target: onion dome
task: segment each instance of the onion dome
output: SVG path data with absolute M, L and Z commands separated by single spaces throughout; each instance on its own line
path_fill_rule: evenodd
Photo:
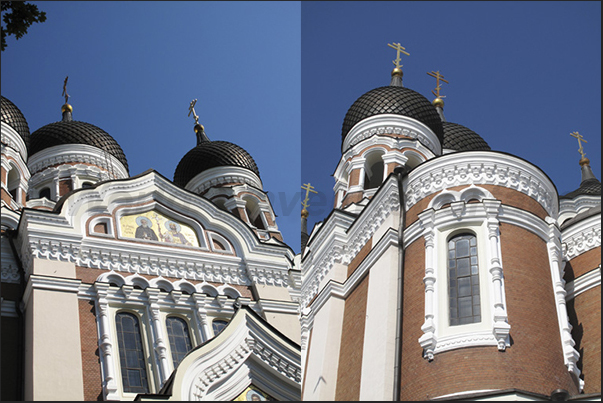
M 29 149 L 30 141 L 30 131 L 26 120 L 24 116 L 17 106 L 15 105 L 9 100 L 3 96 L 1 96 L 1 122 L 7 124 L 17 132 L 23 140 L 27 149 Z
M 579 188 L 565 195 L 561 196 L 560 195 L 560 199 L 572 199 L 578 196 L 583 195 L 601 196 L 601 183 L 595 176 L 589 164 L 589 159 L 584 157 L 580 160 L 580 164 L 582 168 L 582 179 Z
M 491 151 L 490 147 L 484 139 L 476 133 L 468 128 L 459 124 L 443 121 L 442 124 L 444 133 L 442 145 L 443 149 L 449 149 L 457 151 Z
M 400 86 L 394 80 L 398 77 L 394 75 L 392 82 L 393 85 L 376 88 L 360 96 L 352 105 L 347 112 L 342 127 L 342 142 L 354 125 L 366 118 L 381 114 L 396 114 L 406 116 L 418 120 L 430 128 L 436 135 L 442 144 L 443 137 L 443 131 L 441 119 L 436 110 L 429 100 L 422 95 L 410 89 L 401 86 L 401 79 Z
M 66 114 L 70 116 L 71 112 L 64 109 L 63 113 L 64 117 L 63 121 L 52 123 L 44 126 L 32 133 L 31 142 L 30 155 L 51 147 L 59 145 L 72 144 L 82 144 L 96 147 L 112 155 L 120 161 L 128 171 L 128 162 L 122 149 L 112 136 L 100 128 L 89 123 L 70 120 L 65 118 Z
M 255 162 L 251 156 L 242 148 L 235 144 L 225 141 L 210 141 L 205 134 L 202 125 L 197 124 L 194 129 L 197 134 L 197 146 L 189 151 L 180 161 L 174 173 L 174 183 L 178 186 L 185 187 L 189 181 L 202 172 L 215 167 L 230 166 L 234 166 L 249 169 L 259 177 L 259 171 Z

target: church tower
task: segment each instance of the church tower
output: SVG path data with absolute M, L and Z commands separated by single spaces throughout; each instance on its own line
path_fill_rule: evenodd
M 480 135 L 461 125 L 445 121 L 439 80 L 444 81 L 439 71 L 427 73 L 438 80 L 433 103 L 417 92 L 402 86 L 400 53 L 408 54 L 400 44 L 388 45 L 398 51 L 390 85 L 373 89 L 356 100 L 347 112 L 342 125 L 342 156 L 335 172 L 335 207 L 326 220 L 313 228 L 302 257 L 302 349 L 305 359 L 303 400 L 415 400 L 501 397 L 508 399 L 535 396 L 546 399 L 580 394 L 582 387 L 579 359 L 571 329 L 563 277 L 564 254 L 559 224 L 559 197 L 551 179 L 538 167 L 514 155 L 492 150 Z

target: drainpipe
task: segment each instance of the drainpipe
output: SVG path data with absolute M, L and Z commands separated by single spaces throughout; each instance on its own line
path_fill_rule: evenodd
M 395 352 L 394 375 L 394 380 L 393 401 L 400 401 L 401 381 L 402 343 L 403 317 L 404 275 L 404 238 L 403 238 L 405 223 L 405 201 L 402 182 L 404 177 L 408 174 L 409 170 L 406 166 L 399 166 L 394 169 L 397 178 L 399 199 L 400 204 L 399 213 L 400 215 L 398 233 L 398 256 L 399 262 L 397 299 L 396 320 L 397 324 L 396 329 Z

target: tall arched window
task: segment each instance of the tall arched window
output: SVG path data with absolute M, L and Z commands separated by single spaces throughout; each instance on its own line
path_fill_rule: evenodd
M 16 202 L 21 202 L 19 195 L 19 191 L 20 179 L 21 177 L 19 171 L 16 167 L 11 164 L 11 168 L 7 176 L 7 184 L 8 190 L 12 197 Z
M 372 152 L 366 157 L 365 168 L 364 189 L 371 189 L 379 187 L 383 183 L 384 163 L 382 158 L 383 152 Z
M 257 201 L 257 200 L 251 197 L 245 197 L 242 199 L 246 201 L 245 207 L 250 223 L 254 226 L 259 229 L 265 230 L 266 229 L 261 216 L 263 214 Z
M 49 187 L 43 187 L 39 192 L 39 198 L 47 198 L 49 201 L 51 198 L 51 191 Z
M 126 393 L 148 393 L 149 389 L 141 333 L 139 321 L 137 316 L 128 312 L 119 312 L 116 316 L 116 327 L 122 377 L 123 391 Z
M 174 368 L 176 368 L 185 356 L 192 348 L 190 336 L 187 323 L 184 319 L 171 316 L 167 318 L 166 323 L 167 331 L 173 360 Z
M 477 248 L 477 240 L 474 234 L 465 233 L 451 237 L 448 243 L 449 310 L 450 326 L 481 322 L 479 279 Z

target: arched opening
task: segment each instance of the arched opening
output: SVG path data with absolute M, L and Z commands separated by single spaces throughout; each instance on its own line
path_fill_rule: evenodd
M 245 202 L 245 208 L 249 221 L 252 225 L 258 229 L 266 230 L 266 228 L 262 219 L 261 215 L 263 214 L 261 210 L 258 202 L 255 198 L 249 197 L 242 198 Z
M 88 182 L 83 182 L 82 184 L 82 188 L 86 189 L 87 188 L 91 188 L 95 185 L 91 182 L 87 181 Z
M 472 233 L 459 233 L 448 239 L 448 262 L 447 266 L 449 275 L 448 283 L 449 287 L 449 316 L 450 326 L 481 322 L 481 311 L 477 241 L 476 236 Z
M 384 153 L 383 151 L 375 151 L 368 154 L 366 158 L 365 165 L 365 169 L 364 188 L 365 190 L 379 187 L 383 183 L 384 165 L 383 159 L 382 157 Z
M 21 176 L 18 169 L 15 166 L 11 165 L 11 169 L 8 173 L 7 180 L 7 187 L 10 194 L 15 201 L 20 202 L 18 195 L 19 195 L 19 190 L 20 180 Z
M 212 201 L 220 210 L 228 212 L 229 210 L 225 207 L 226 199 L 222 198 L 215 198 L 217 199 L 213 199 Z
M 45 198 L 49 200 L 51 199 L 51 191 L 49 187 L 43 187 L 39 192 L 39 198 Z

